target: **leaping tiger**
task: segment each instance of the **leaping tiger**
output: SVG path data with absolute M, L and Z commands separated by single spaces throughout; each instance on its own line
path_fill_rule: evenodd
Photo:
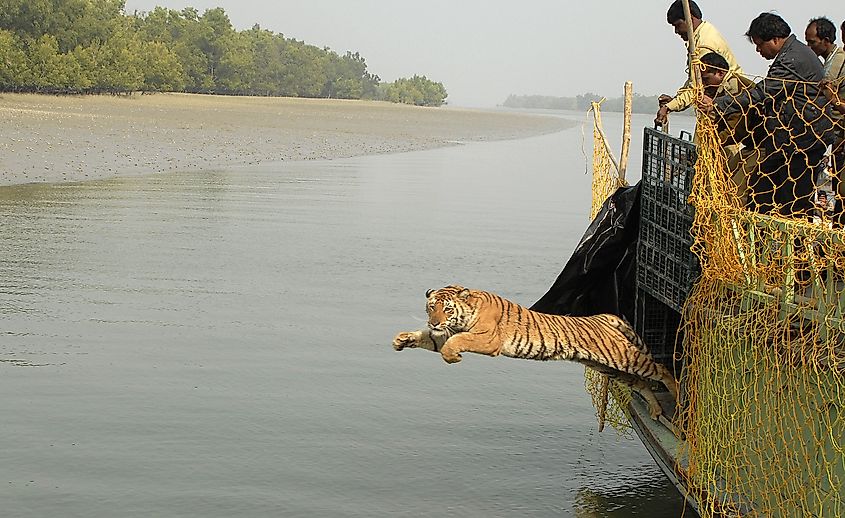
M 398 333 L 393 341 L 394 350 L 400 351 L 405 348 L 421 348 L 440 353 L 445 362 L 454 363 L 461 361 L 463 352 L 472 352 L 492 356 L 504 355 L 509 357 L 538 360 L 569 360 L 581 363 L 630 386 L 646 398 L 652 419 L 656 419 L 663 412 L 646 379 L 662 382 L 678 402 L 678 383 L 667 368 L 653 360 L 645 344 L 625 320 L 610 314 L 579 317 L 544 314 L 528 309 L 490 292 L 468 289 L 456 284 L 427 292 L 428 329 Z

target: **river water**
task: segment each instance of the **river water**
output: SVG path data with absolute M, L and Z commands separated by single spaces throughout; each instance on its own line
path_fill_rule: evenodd
M 580 126 L 563 132 L 524 140 L 469 144 L 423 152 L 190 173 L 166 174 L 73 184 L 0 187 L 0 381 L 3 445 L 0 449 L 0 501 L 3 516 L 339 516 L 362 517 L 427 516 L 680 516 L 683 502 L 636 438 L 621 437 L 610 428 L 599 435 L 580 366 L 465 355 L 462 363 L 450 366 L 429 351 L 392 351 L 392 335 L 424 326 L 424 291 L 452 283 L 489 290 L 529 306 L 550 287 L 587 225 L 590 193 Z M 639 151 L 635 140 L 631 168 L 636 171 Z

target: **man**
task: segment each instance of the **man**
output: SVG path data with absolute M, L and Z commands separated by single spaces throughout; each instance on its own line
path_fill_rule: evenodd
M 810 20 L 805 32 L 805 38 L 810 49 L 823 60 L 824 79 L 821 84 L 822 92 L 828 100 L 833 103 L 836 110 L 832 115 L 834 121 L 836 125 L 836 138 L 833 144 L 832 152 L 833 164 L 831 182 L 835 201 L 834 220 L 840 227 L 845 221 L 845 184 L 842 179 L 845 172 L 845 123 L 839 110 L 841 101 L 845 99 L 845 52 L 836 45 L 836 27 L 829 19 L 822 17 Z
M 726 59 L 718 53 L 710 52 L 701 57 L 702 66 L 701 75 L 704 95 L 711 99 L 723 96 L 736 96 L 755 86 L 754 82 L 744 76 L 732 72 Z M 748 127 L 742 114 L 736 113 L 728 120 L 716 120 L 722 123 L 720 129 L 720 140 L 727 149 L 729 157 L 732 152 L 737 151 L 739 147 L 748 136 Z
M 805 31 L 805 39 L 809 48 L 824 61 L 823 69 L 826 80 L 833 80 L 839 77 L 842 68 L 845 67 L 845 52 L 836 45 L 836 27 L 830 20 L 824 17 L 811 19 Z
M 712 102 L 717 112 L 726 121 L 735 113 L 748 114 L 755 108 L 763 115 L 766 138 L 761 144 L 765 155 L 758 174 L 749 179 L 752 207 L 763 213 L 777 212 L 783 215 L 810 216 L 813 208 L 814 172 L 822 160 L 828 143 L 832 136 L 832 123 L 830 119 L 827 100 L 820 93 L 818 84 L 823 77 L 822 65 L 816 55 L 793 35 L 789 26 L 780 16 L 772 13 L 762 13 L 752 21 L 746 34 L 764 59 L 773 60 L 766 77 L 749 90 L 736 96 L 720 96 Z
M 842 92 L 842 84 L 840 84 L 840 91 L 837 92 L 836 85 L 831 81 L 826 79 L 821 82 L 822 90 L 826 97 L 831 100 L 831 104 L 836 112 L 841 115 L 845 115 L 845 92 Z M 843 42 L 845 44 L 845 22 L 843 22 L 840 28 L 842 32 Z M 830 69 L 835 72 L 837 69 L 833 64 Z M 839 77 L 843 75 L 839 69 Z M 839 55 L 843 53 L 840 49 Z
M 719 138 L 724 150 L 730 172 L 737 189 L 737 196 L 745 204 L 748 188 L 748 177 L 756 173 L 761 156 L 758 143 L 762 127 L 762 118 L 758 116 L 747 117 L 737 112 L 726 120 L 719 120 Z M 735 97 L 756 86 L 754 82 L 742 75 L 732 72 L 726 59 L 717 53 L 711 52 L 701 57 L 702 68 L 701 75 L 704 93 L 709 99 L 725 96 Z M 715 115 L 711 112 L 711 118 Z
M 724 57 L 728 61 L 730 71 L 735 74 L 741 74 L 742 72 L 729 46 L 719 31 L 710 23 L 702 20 L 702 13 L 699 7 L 694 1 L 690 0 L 689 4 L 695 49 L 693 59 L 698 60 L 707 53 L 714 52 Z M 694 93 L 691 87 L 691 82 L 688 77 L 684 85 L 680 88 L 675 96 L 661 95 L 659 99 L 660 106 L 655 119 L 656 124 L 663 125 L 667 122 L 669 113 L 686 110 L 694 101 Z M 682 0 L 675 0 L 670 6 L 667 12 L 667 22 L 674 27 L 674 32 L 684 41 L 688 41 L 688 26 L 685 19 Z M 690 64 L 688 59 L 688 71 Z

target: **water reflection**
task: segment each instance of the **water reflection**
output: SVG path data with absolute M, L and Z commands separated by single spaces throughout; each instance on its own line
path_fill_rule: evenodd
M 681 515 L 692 518 L 697 516 L 694 510 L 686 505 L 683 498 L 662 474 L 654 471 L 651 465 L 644 465 L 637 468 L 634 480 L 625 481 L 623 475 L 617 473 L 617 477 L 604 480 L 602 484 L 593 484 L 580 488 L 575 499 L 575 516 L 582 518 L 616 517 L 626 518 L 639 516 L 653 518 L 677 518 Z

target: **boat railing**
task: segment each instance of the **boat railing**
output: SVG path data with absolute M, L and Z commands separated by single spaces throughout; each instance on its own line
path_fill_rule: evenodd
M 823 335 L 832 331 L 845 333 L 845 237 L 842 230 L 831 228 L 823 222 L 808 224 L 807 220 L 791 219 L 744 211 L 731 223 L 745 283 L 733 285 L 734 289 L 743 293 L 745 304 L 777 304 L 779 320 L 800 318 L 820 324 Z

